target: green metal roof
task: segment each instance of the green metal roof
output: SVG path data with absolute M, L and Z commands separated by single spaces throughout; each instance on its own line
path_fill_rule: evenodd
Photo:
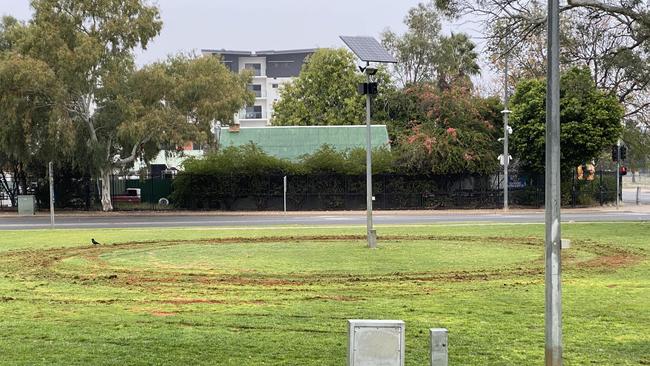
M 292 160 L 298 160 L 301 156 L 315 152 L 325 144 L 329 145 L 339 151 L 343 151 L 357 147 L 366 148 L 366 125 L 345 126 L 288 126 L 266 127 L 242 127 L 237 133 L 224 128 L 221 133 L 220 144 L 223 147 L 246 145 L 252 141 L 263 150 L 270 155 L 280 158 Z M 373 148 L 382 147 L 389 147 L 388 133 L 385 125 L 371 125 L 371 143 Z

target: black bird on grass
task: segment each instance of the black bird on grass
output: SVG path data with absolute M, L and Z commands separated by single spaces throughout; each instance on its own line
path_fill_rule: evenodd
M 102 243 L 97 242 L 93 237 L 91 240 L 91 241 L 93 245 L 99 245 Z

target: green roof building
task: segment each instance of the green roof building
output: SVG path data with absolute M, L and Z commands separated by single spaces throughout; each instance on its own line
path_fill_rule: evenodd
M 292 160 L 298 160 L 301 156 L 315 152 L 326 144 L 341 152 L 355 148 L 366 148 L 366 125 L 344 125 L 342 126 L 288 126 L 266 127 L 244 127 L 237 129 L 222 128 L 220 139 L 220 147 L 241 146 L 253 142 L 268 154 L 280 158 Z M 386 125 L 371 125 L 371 131 L 372 139 L 371 143 L 373 148 L 385 147 L 390 148 Z

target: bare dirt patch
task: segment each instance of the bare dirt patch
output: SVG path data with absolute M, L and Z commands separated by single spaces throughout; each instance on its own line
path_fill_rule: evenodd
M 177 315 L 177 313 L 169 312 L 157 311 L 153 311 L 155 312 L 151 312 L 151 315 L 158 317 L 169 317 Z

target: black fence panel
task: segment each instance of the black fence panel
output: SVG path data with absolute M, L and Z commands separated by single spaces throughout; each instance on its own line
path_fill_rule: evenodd
M 390 174 L 373 175 L 374 209 L 399 209 L 500 208 L 503 204 L 502 180 L 500 172 L 490 176 L 467 175 L 445 176 Z M 182 173 L 174 181 L 171 201 L 175 207 L 184 209 L 251 210 L 283 210 L 283 175 L 266 175 L 244 176 L 237 175 L 219 176 Z M 364 175 L 317 174 L 287 176 L 287 209 L 291 211 L 326 210 L 361 210 L 366 208 L 366 184 Z M 607 174 L 603 173 L 597 180 L 586 182 L 577 181 L 570 183 L 563 200 L 563 205 L 591 205 L 612 202 L 612 182 L 606 182 Z M 518 177 L 514 174 L 515 180 L 510 180 L 510 201 L 512 206 L 542 207 L 544 203 L 544 177 Z
M 115 210 L 167 210 L 172 209 L 240 211 L 245 210 L 282 210 L 284 203 L 284 175 L 213 175 L 180 173 L 176 176 L 112 176 L 110 182 L 113 205 Z M 503 181 L 501 171 L 488 176 L 470 175 L 450 175 L 446 176 L 395 174 L 378 174 L 373 176 L 374 208 L 385 210 L 412 209 L 446 209 L 501 208 L 503 204 Z M 287 209 L 291 211 L 326 210 L 363 210 L 366 206 L 366 175 L 316 174 L 312 175 L 287 175 Z M 585 207 L 613 203 L 616 198 L 616 171 L 599 171 L 592 180 L 579 180 L 575 177 L 565 179 L 562 188 L 562 203 L 564 207 Z M 100 210 L 101 180 L 61 175 L 55 177 L 55 207 L 59 209 Z M 514 207 L 544 207 L 544 177 L 523 176 L 514 171 L 510 173 L 509 191 L 510 205 Z M 46 179 L 38 178 L 30 186 L 41 208 L 48 208 L 49 187 Z M 0 208 L 7 201 L 5 193 Z

